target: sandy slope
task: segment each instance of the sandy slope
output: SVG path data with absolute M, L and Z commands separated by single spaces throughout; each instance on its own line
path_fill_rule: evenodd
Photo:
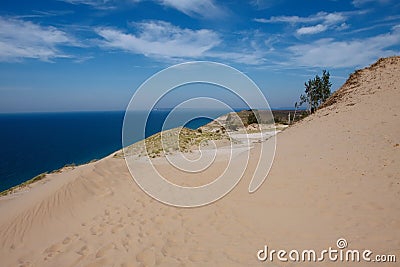
M 350 263 L 305 263 L 257 262 L 256 252 L 267 244 L 271 249 L 309 249 L 320 250 L 336 246 L 336 240 L 340 237 L 346 238 L 350 249 L 369 249 L 381 254 L 395 254 L 400 262 L 400 138 L 400 56 L 382 60 L 370 68 L 358 72 L 335 95 L 328 106 L 278 135 L 276 157 L 268 179 L 256 193 L 250 195 L 247 191 L 254 160 L 250 165 L 239 185 L 229 194 L 218 202 L 201 208 L 185 209 L 166 206 L 152 199 L 140 190 L 130 177 L 124 160 L 111 157 L 58 174 L 51 174 L 28 191 L 0 198 L 0 252 L 1 266 L 253 266 L 327 266 L 353 266 Z M 398 266 L 394 264 L 376 264 L 380 266 Z M 251 152 L 257 155 L 257 146 Z M 359 263 L 354 266 L 365 266 Z

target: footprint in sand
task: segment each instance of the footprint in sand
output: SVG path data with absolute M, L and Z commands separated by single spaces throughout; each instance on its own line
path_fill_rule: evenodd
M 93 225 L 90 229 L 91 234 L 94 235 L 101 235 L 103 233 L 103 229 L 100 227 L 96 225 L 94 227 Z
M 151 245 L 157 248 L 159 248 L 163 247 L 165 243 L 164 242 L 162 239 L 162 237 L 160 238 L 154 238 L 152 241 Z
M 18 266 L 21 267 L 30 267 L 35 265 L 32 264 L 28 261 L 24 262 L 23 260 L 19 260 L 19 262 L 20 262 Z
M 51 258 L 57 254 L 61 252 L 62 252 L 62 247 L 63 247 L 61 243 L 57 243 L 50 246 L 51 247 L 46 248 L 42 254 L 44 254 L 47 256 L 43 259 L 46 260 L 47 260 Z
M 111 233 L 115 234 L 116 233 L 123 229 L 124 225 L 123 224 L 119 224 L 115 226 L 111 229 Z
M 72 239 L 70 237 L 66 237 L 63 241 L 62 244 L 65 245 L 69 244 L 70 243 Z
M 90 251 L 89 247 L 86 245 L 84 245 L 80 250 L 76 252 L 78 254 L 84 256 L 88 255 Z
M 128 218 L 129 217 L 134 217 L 135 214 L 136 216 L 137 212 L 138 211 L 133 210 L 127 213 Z
M 125 248 L 126 252 L 130 252 L 129 251 L 131 247 L 130 244 L 130 240 L 127 238 L 122 238 L 121 242 L 122 242 L 123 247 Z
M 101 258 L 105 256 L 108 251 L 112 250 L 112 249 L 116 246 L 112 243 L 109 244 L 104 246 L 98 250 L 96 254 L 96 258 Z

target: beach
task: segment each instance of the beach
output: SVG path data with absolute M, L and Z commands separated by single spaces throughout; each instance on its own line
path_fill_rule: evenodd
M 337 249 L 337 239 L 346 239 L 348 249 L 371 250 L 374 254 L 396 255 L 400 261 L 400 147 L 399 143 L 400 113 L 400 57 L 391 57 L 379 61 L 368 68 L 356 72 L 326 103 L 321 109 L 277 134 L 275 159 L 267 179 L 256 192 L 249 194 L 248 187 L 257 163 L 255 159 L 260 152 L 261 143 L 253 142 L 249 163 L 240 182 L 229 194 L 215 202 L 199 208 L 179 208 L 161 203 L 143 192 L 132 178 L 124 158 L 113 157 L 115 153 L 97 161 L 46 175 L 44 179 L 0 198 L 0 256 L 3 266 L 293 266 L 364 266 L 366 262 L 333 262 L 326 258 L 321 262 L 284 262 L 277 259 L 260 261 L 256 254 L 265 247 L 276 250 L 323 250 L 332 247 Z M 208 178 L 218 176 L 226 162 L 223 158 L 210 168 L 187 181 L 186 174 L 170 166 L 160 157 L 156 166 L 176 183 L 195 185 L 210 182 Z M 369 262 L 371 266 L 396 266 L 396 263 Z

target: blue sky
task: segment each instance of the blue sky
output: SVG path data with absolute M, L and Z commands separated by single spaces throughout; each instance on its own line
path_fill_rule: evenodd
M 338 88 L 355 69 L 367 66 L 380 57 L 398 55 L 400 50 L 400 2 L 393 0 L 308 1 L 260 0 L 239 1 L 186 0 L 73 0 L 41 1 L 1 0 L 0 5 L 0 112 L 32 112 L 98 110 L 124 110 L 134 92 L 147 78 L 166 67 L 186 61 L 207 60 L 228 64 L 247 74 L 262 90 L 272 107 L 283 107 L 292 106 L 302 92 L 304 81 L 326 69 L 330 71 L 334 89 Z

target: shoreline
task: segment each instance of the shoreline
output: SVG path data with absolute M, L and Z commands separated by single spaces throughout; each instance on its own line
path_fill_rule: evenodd
M 21 183 L 4 190 L 0 192 L 0 198 L 3 197 L 18 193 L 26 189 L 29 189 L 37 183 L 44 179 L 51 174 L 61 173 L 65 171 L 74 169 L 78 167 L 90 164 L 110 157 L 119 158 L 123 159 L 123 157 L 116 156 L 118 153 L 122 153 L 123 149 L 119 149 L 111 153 L 106 156 L 99 159 L 93 159 L 89 161 L 79 164 L 71 163 L 67 164 L 60 168 L 49 171 L 46 171 L 35 176 Z M 289 126 L 280 124 L 276 124 L 275 128 L 280 130 L 275 131 L 275 135 L 284 130 Z M 266 134 L 269 137 L 266 140 L 272 136 L 269 131 L 263 131 L 261 135 L 263 139 Z M 256 136 L 261 132 L 253 133 L 250 132 L 249 135 L 256 135 L 253 139 L 259 139 L 260 137 Z M 144 139 L 133 144 L 131 146 L 142 142 L 151 137 L 150 135 L 148 138 Z M 235 135 L 241 136 L 246 134 L 239 132 L 234 134 Z M 161 132 L 156 134 L 161 134 Z
M 121 136 L 120 129 L 123 117 L 123 112 L 114 111 L 110 112 L 84 112 L 85 116 L 81 119 L 80 112 L 64 113 L 50 113 L 43 118 L 43 114 L 14 114 L 16 121 L 7 115 L 2 118 L 10 118 L 3 121 L 7 131 L 3 133 L 3 154 L 2 161 L 3 165 L 2 180 L 0 191 L 3 192 L 30 180 L 41 174 L 51 172 L 61 168 L 67 165 L 79 165 L 104 157 L 113 152 L 121 149 Z M 75 127 L 84 122 L 89 125 L 93 130 L 86 130 L 87 126 Z M 15 132 L 19 136 L 23 137 L 22 142 L 15 142 Z M 71 130 L 77 133 L 73 136 L 69 135 L 64 135 Z M 100 135 L 94 136 L 97 132 L 103 132 L 106 131 Z M 101 126 L 105 118 L 105 126 Z M 28 132 L 22 132 L 21 129 L 25 129 Z M 32 131 L 35 134 L 27 134 Z M 28 149 L 29 153 L 23 152 Z M 62 114 L 60 119 L 58 114 Z M 91 134 L 94 138 L 89 138 Z M 34 118 L 33 121 L 29 118 Z

